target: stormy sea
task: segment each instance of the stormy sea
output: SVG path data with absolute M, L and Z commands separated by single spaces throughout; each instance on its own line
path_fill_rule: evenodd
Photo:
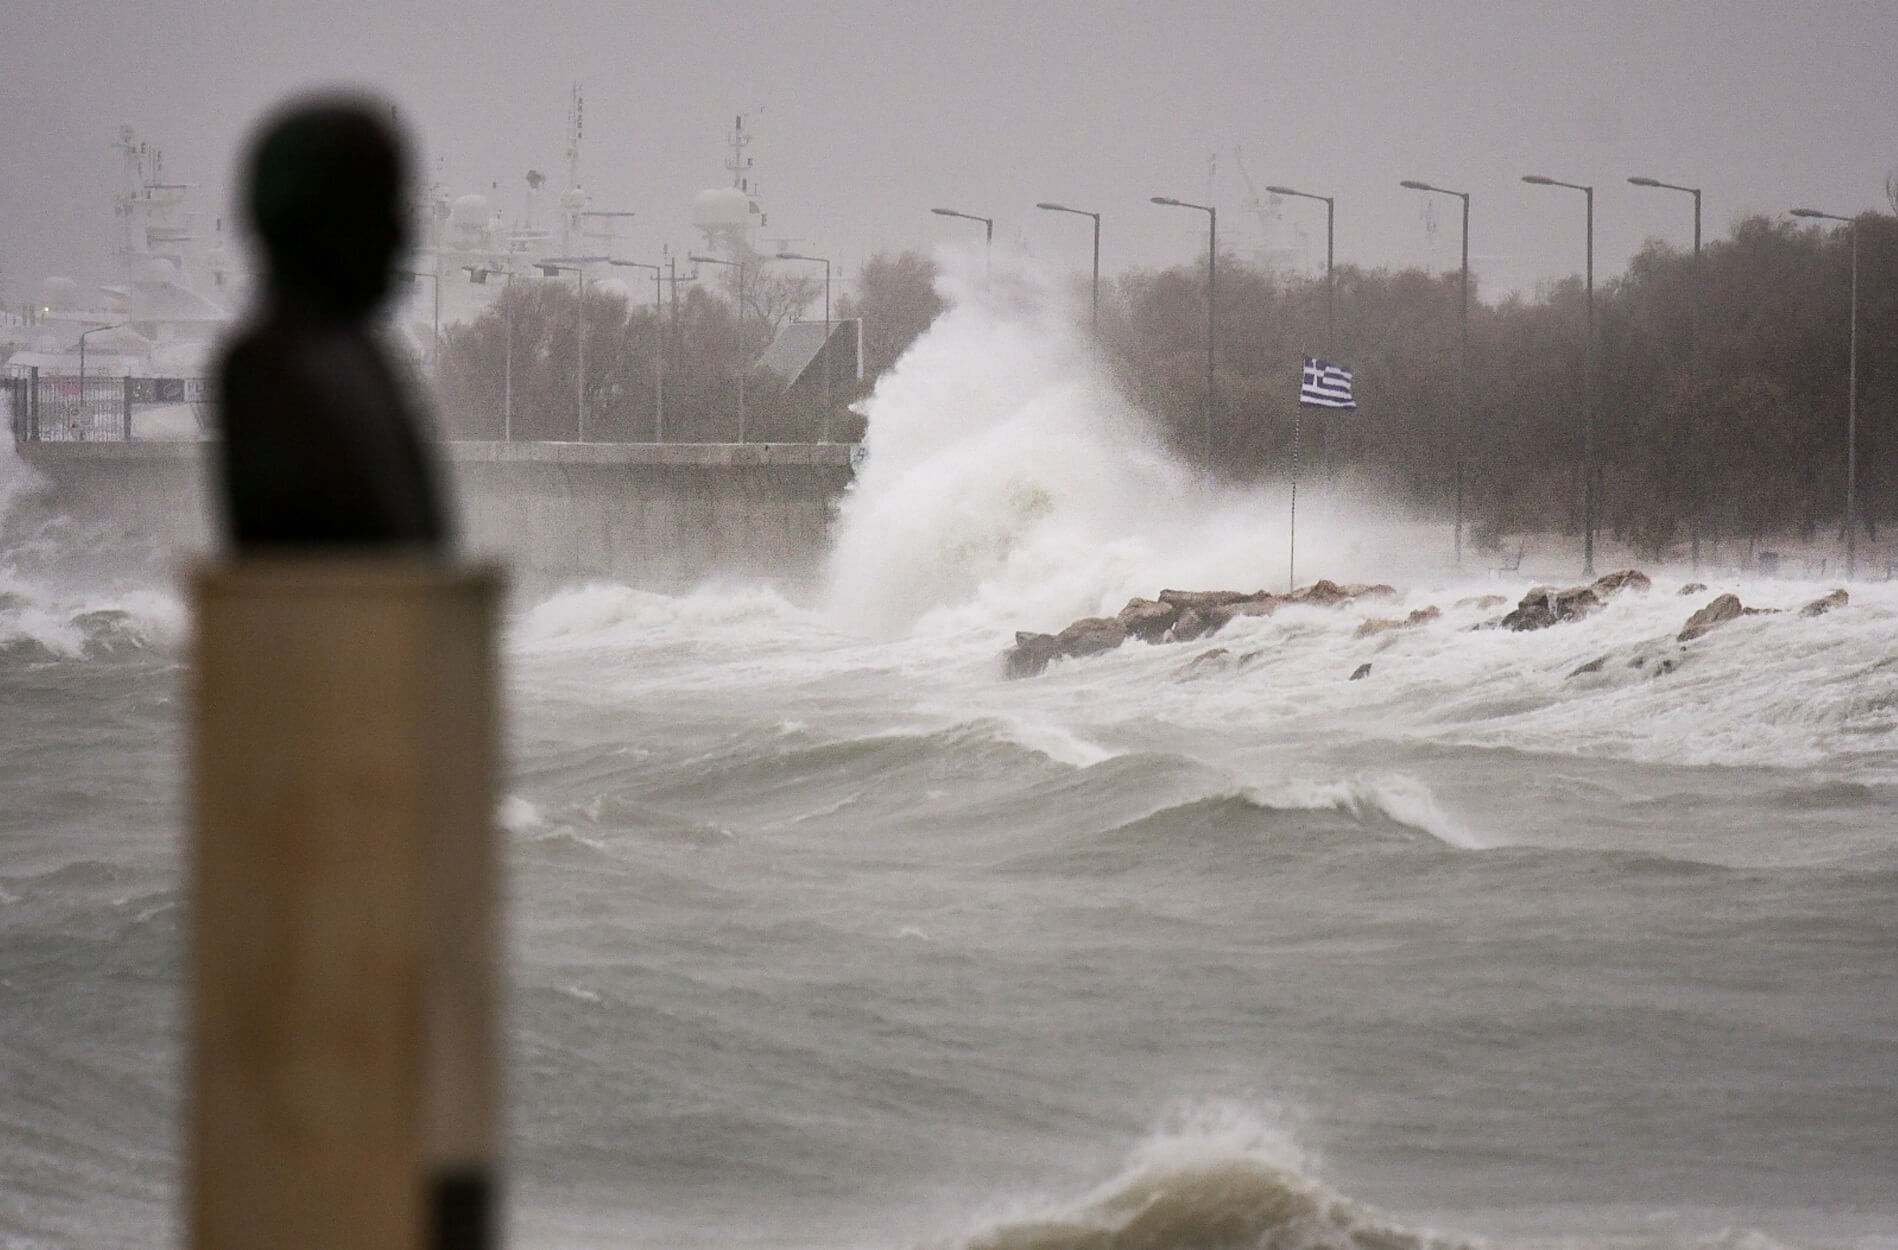
M 1492 575 L 1476 552 L 1451 569 L 1447 527 L 1385 514 L 1344 476 L 1300 488 L 1298 577 L 1390 582 L 1395 597 L 1337 607 L 1295 603 L 1191 642 L 1128 645 L 1007 682 L 999 658 L 1017 629 L 1048 630 L 1166 588 L 1286 588 L 1289 486 L 1221 488 L 1180 467 L 1092 363 L 1068 311 L 1024 279 L 960 296 L 868 400 L 867 459 L 839 509 L 828 567 L 764 585 L 716 581 L 673 595 L 604 583 L 519 592 L 505 638 L 509 1241 L 520 1246 L 1009 1250 L 1406 1250 L 1454 1247 L 1898 1248 L 1898 584 L 1852 584 L 1849 604 L 1814 617 L 1796 611 L 1837 583 L 1743 575 L 1662 567 L 1585 618 L 1529 633 L 1488 627 L 1536 581 L 1576 580 L 1573 562 Z M 184 778 L 190 629 L 171 551 L 48 511 L 10 449 L 0 470 L 0 1247 L 148 1247 L 179 1241 Z M 1767 611 L 1678 643 L 1684 617 L 1723 590 Z M 1417 624 L 1366 634 L 1363 622 L 1430 607 Z

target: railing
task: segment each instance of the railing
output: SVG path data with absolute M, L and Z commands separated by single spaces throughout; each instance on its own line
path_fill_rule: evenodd
M 8 406 L 10 427 L 16 442 L 131 441 L 134 437 L 134 413 L 138 407 L 165 404 L 190 404 L 197 408 L 201 425 L 209 396 L 206 378 L 144 378 L 45 373 L 37 367 L 10 369 L 0 385 Z

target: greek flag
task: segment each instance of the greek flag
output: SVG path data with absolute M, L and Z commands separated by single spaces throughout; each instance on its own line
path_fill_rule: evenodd
M 1300 400 L 1303 405 L 1355 410 L 1356 405 L 1352 395 L 1352 371 L 1348 366 L 1306 356 L 1304 360 Z

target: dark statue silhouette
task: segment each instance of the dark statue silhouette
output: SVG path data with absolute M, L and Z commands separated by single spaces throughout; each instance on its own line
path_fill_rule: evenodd
M 390 288 L 393 262 L 406 243 L 407 157 L 401 137 L 386 118 L 387 107 L 348 97 L 319 97 L 294 102 L 266 120 L 253 143 L 246 168 L 245 209 L 268 266 L 264 291 L 250 318 L 227 344 L 220 370 L 222 453 L 219 465 L 227 535 L 237 550 L 399 547 L 439 553 L 449 542 L 449 526 L 432 456 L 420 433 L 418 415 L 371 323 Z

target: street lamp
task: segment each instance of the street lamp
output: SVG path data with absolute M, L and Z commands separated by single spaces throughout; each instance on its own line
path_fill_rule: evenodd
M 439 370 L 440 303 L 441 297 L 439 273 L 430 271 L 406 271 L 397 271 L 405 282 L 411 284 L 417 279 L 428 278 L 433 282 L 433 303 L 431 349 L 431 363 Z
M 1693 288 L 1691 309 L 1694 350 L 1698 352 L 1701 291 L 1701 189 L 1669 183 L 1646 177 L 1632 176 L 1626 180 L 1633 186 L 1675 190 L 1692 196 L 1694 217 Z
M 1468 385 L 1469 381 L 1468 322 L 1470 288 L 1469 265 L 1469 193 L 1450 190 L 1417 180 L 1402 180 L 1400 186 L 1417 191 L 1455 196 L 1462 201 L 1459 405 L 1462 411 L 1457 439 L 1454 475 L 1455 505 L 1455 564 L 1461 569 L 1464 519 L 1464 464 L 1468 431 L 1470 424 Z
M 1675 190 L 1690 195 L 1693 201 L 1694 243 L 1691 273 L 1690 322 L 1690 367 L 1697 375 L 1699 367 L 1699 354 L 1702 290 L 1701 239 L 1701 190 L 1641 176 L 1630 176 L 1627 180 L 1630 184 L 1639 187 Z M 1695 515 L 1692 528 L 1692 556 L 1694 572 L 1698 573 L 1700 566 L 1700 539 L 1699 516 Z
M 1085 216 L 1092 219 L 1093 240 L 1091 302 L 1091 325 L 1094 335 L 1098 337 L 1101 213 L 1081 210 L 1050 202 L 1038 202 L 1035 207 L 1042 210 Z
M 664 364 L 663 299 L 663 283 L 664 268 L 657 264 L 616 259 L 611 259 L 608 264 L 618 267 L 633 267 L 651 270 L 654 275 L 655 291 L 654 320 L 653 324 L 656 349 L 654 439 L 655 443 L 663 442 Z
M 534 262 L 544 275 L 552 278 L 561 272 L 573 272 L 577 278 L 578 295 L 576 392 L 577 402 L 576 438 L 580 442 L 586 442 L 585 369 L 585 265 L 606 262 L 608 257 L 597 256 L 593 257 L 556 257 Z
M 86 405 L 86 338 L 93 334 L 122 327 L 126 323 L 116 323 L 107 325 L 96 326 L 83 331 L 78 335 L 79 363 L 78 389 L 79 419 L 84 420 L 87 412 Z
M 1855 578 L 1856 536 L 1856 514 L 1855 493 L 1856 471 L 1856 337 L 1858 274 L 1858 248 L 1857 219 L 1806 208 L 1789 210 L 1794 217 L 1844 222 L 1850 230 L 1851 248 L 1851 300 L 1849 342 L 1848 423 L 1847 442 L 1847 475 L 1845 508 L 1847 579 Z
M 1191 203 L 1169 197 L 1155 196 L 1150 199 L 1156 205 L 1178 207 L 1206 212 L 1209 216 L 1206 396 L 1203 424 L 1203 459 L 1209 468 L 1211 464 L 1212 424 L 1216 397 L 1214 368 L 1215 358 L 1216 312 L 1215 288 L 1216 268 L 1216 207 Z
M 511 441 L 512 392 L 513 316 L 511 289 L 515 275 L 513 271 L 474 266 L 463 266 L 473 284 L 484 285 L 488 277 L 498 275 L 506 278 L 502 300 L 504 312 L 504 441 Z
M 937 207 L 930 210 L 937 215 L 964 219 L 982 223 L 985 228 L 985 279 L 990 275 L 991 269 L 993 226 L 993 219 L 956 210 Z
M 1334 351 L 1335 311 L 1333 276 L 1335 197 L 1307 193 L 1282 186 L 1269 186 L 1264 189 L 1270 194 L 1319 201 L 1326 205 L 1327 219 L 1326 283 L 1327 287 L 1327 320 L 1326 351 L 1328 355 Z
M 689 254 L 687 259 L 694 263 L 710 263 L 734 268 L 737 272 L 738 293 L 737 333 L 739 346 L 738 393 L 738 440 L 742 445 L 746 440 L 746 381 L 747 363 L 743 336 L 745 303 L 745 265 L 742 259 L 736 260 Z
M 1587 309 L 1584 373 L 1585 416 L 1584 435 L 1584 576 L 1594 576 L 1594 540 L 1597 517 L 1597 488 L 1595 464 L 1595 384 L 1593 363 L 1594 349 L 1593 222 L 1593 186 L 1565 182 L 1538 175 L 1525 175 L 1521 181 L 1532 185 L 1560 187 L 1584 192 L 1586 205 L 1586 275 Z
M 823 360 L 824 402 L 820 427 L 820 442 L 829 443 L 829 426 L 832 403 L 832 369 L 830 355 L 831 323 L 831 297 L 832 263 L 829 259 L 792 252 L 777 252 L 776 258 L 782 260 L 821 263 L 825 266 L 825 291 L 824 314 L 825 330 L 822 351 Z

